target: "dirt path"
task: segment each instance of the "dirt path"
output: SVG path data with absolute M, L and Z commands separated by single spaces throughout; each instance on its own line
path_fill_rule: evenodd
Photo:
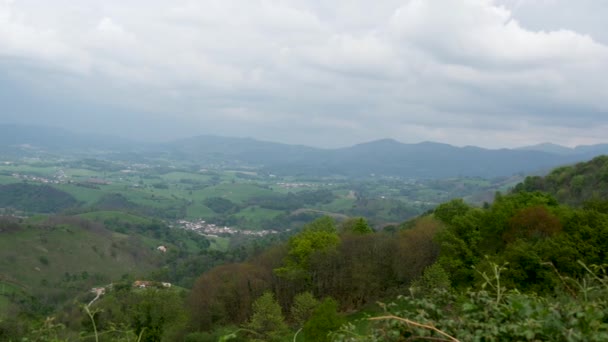
M 87 307 L 89 307 L 103 295 L 104 295 L 106 290 L 105 287 L 101 287 L 99 288 L 95 288 L 91 289 L 91 292 L 96 294 L 96 297 L 87 304 Z

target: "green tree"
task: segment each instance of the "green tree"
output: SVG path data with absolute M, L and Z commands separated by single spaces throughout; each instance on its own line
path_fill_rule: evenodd
M 177 329 L 186 322 L 186 315 L 183 308 L 183 300 L 178 293 L 168 290 L 161 289 L 157 290 L 153 289 L 147 289 L 141 293 L 138 293 L 130 297 L 132 301 L 129 305 L 131 309 L 131 323 L 134 328 L 137 335 L 141 335 L 141 342 L 153 342 L 166 340 L 171 330 Z
M 262 296 L 255 300 L 252 306 L 253 314 L 249 322 L 246 324 L 246 328 L 250 329 L 256 332 L 255 338 L 261 337 L 263 336 L 262 340 L 267 341 L 278 341 L 288 330 L 280 306 L 271 292 L 265 292 Z
M 365 219 L 361 217 L 357 218 L 352 218 L 347 220 L 342 223 L 342 233 L 364 234 L 373 233 L 373 230 Z
M 302 232 L 294 236 L 289 240 L 288 247 L 288 254 L 284 261 L 284 266 L 275 270 L 278 275 L 292 279 L 301 279 L 310 280 L 310 260 L 312 255 L 317 252 L 321 252 L 329 250 L 337 246 L 340 241 L 333 219 L 325 216 L 314 221 L 305 227 Z
M 299 294 L 294 297 L 294 302 L 291 308 L 291 317 L 292 321 L 298 325 L 302 325 L 308 320 L 314 311 L 317 306 L 319 305 L 319 301 L 309 292 L 304 292 Z
M 436 217 L 445 223 L 451 224 L 454 218 L 458 216 L 464 215 L 470 208 L 464 201 L 463 199 L 455 199 L 451 201 L 440 205 L 435 209 L 434 213 L 435 217 Z
M 314 311 L 310 319 L 304 324 L 303 333 L 307 341 L 314 341 L 321 342 L 330 341 L 329 333 L 338 329 L 345 323 L 345 319 L 338 314 L 338 304 L 333 298 L 325 298 Z
M 448 273 L 437 263 L 425 268 L 423 275 L 414 282 L 412 287 L 415 294 L 427 295 L 431 293 L 435 290 L 445 290 L 449 289 L 451 284 Z

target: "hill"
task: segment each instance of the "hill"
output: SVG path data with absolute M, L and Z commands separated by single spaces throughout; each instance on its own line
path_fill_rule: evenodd
M 148 279 L 155 273 L 158 281 L 176 281 L 176 277 L 188 284 L 181 262 L 208 249 L 210 245 L 208 240 L 193 233 L 169 228 L 156 220 L 115 211 L 98 211 L 72 216 L 53 216 L 22 219 L 11 217 L 0 217 L 0 320 L 10 312 L 24 312 L 30 314 L 46 314 L 65 304 L 72 302 L 76 296 L 88 292 L 94 286 L 106 285 L 118 281 L 132 281 L 136 279 Z M 156 249 L 161 244 L 167 248 L 166 254 Z M 207 265 L 203 264 L 195 267 L 204 269 Z M 173 274 L 165 274 L 170 268 Z
M 37 185 L 26 183 L 13 183 L 15 184 L 0 185 L 0 208 L 9 208 L 21 211 L 41 213 L 55 213 L 75 206 L 79 203 L 72 195 L 48 185 Z
M 544 177 L 535 176 L 526 178 L 524 182 L 515 187 L 515 191 L 540 191 L 549 193 L 556 197 L 560 202 L 575 205 L 579 205 L 592 199 L 608 200 L 608 156 L 599 156 L 590 161 L 562 167 L 556 169 Z
M 39 223 L 21 224 L 18 228 L 0 232 L 0 273 L 3 281 L 19 285 L 30 302 L 25 304 L 23 300 L 18 300 L 12 304 L 25 305 L 26 309 L 33 307 L 51 307 L 70 299 L 72 295 L 83 292 L 96 285 L 106 284 L 119 279 L 126 274 L 141 275 L 151 271 L 160 265 L 161 256 L 139 236 L 131 236 L 110 231 L 101 225 L 80 219 L 66 217 L 62 218 L 52 218 Z

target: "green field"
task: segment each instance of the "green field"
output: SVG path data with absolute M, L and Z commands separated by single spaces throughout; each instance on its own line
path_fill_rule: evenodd
M 329 203 L 316 206 L 317 209 L 329 211 L 334 212 L 343 212 L 347 210 L 352 208 L 355 203 L 355 199 L 344 197 L 340 197 Z
M 221 197 L 232 201 L 236 203 L 242 203 L 252 197 L 257 196 L 272 195 L 274 191 L 262 188 L 260 186 L 252 184 L 226 183 L 206 188 L 195 193 L 198 195 L 203 197 L 201 198 Z
M 236 214 L 237 217 L 244 218 L 253 222 L 257 223 L 272 219 L 277 216 L 284 212 L 271 209 L 262 208 L 257 206 L 253 206 L 245 209 Z
M 264 229 L 263 224 L 283 214 L 287 215 L 301 208 L 313 209 L 321 213 L 326 212 L 343 214 L 349 216 L 365 216 L 372 210 L 375 217 L 368 217 L 373 224 L 381 224 L 421 213 L 431 208 L 436 204 L 458 197 L 474 201 L 487 201 L 488 195 L 475 196 L 475 194 L 493 193 L 496 189 L 505 190 L 520 179 L 493 181 L 476 178 L 471 178 L 417 181 L 382 178 L 363 180 L 298 178 L 293 176 L 283 177 L 260 177 L 255 170 L 242 171 L 216 169 L 198 171 L 206 167 L 192 165 L 182 166 L 177 162 L 166 160 L 155 161 L 159 166 L 129 166 L 129 162 L 96 161 L 92 160 L 65 162 L 21 160 L 12 165 L 0 164 L 0 184 L 13 183 L 23 181 L 10 176 L 11 173 L 44 176 L 64 183 L 53 186 L 72 195 L 79 203 L 78 211 L 102 209 L 122 210 L 163 219 L 202 219 L 211 222 L 233 222 L 236 228 Z M 278 201 L 290 193 L 295 194 L 311 193 L 330 190 L 335 197 L 329 202 L 321 200 L 317 203 L 304 202 L 282 206 L 278 203 L 256 203 L 255 199 L 273 197 Z M 228 211 L 216 212 L 204 202 L 212 198 L 222 198 L 232 202 L 237 206 Z M 100 179 L 110 184 L 97 184 L 89 179 Z M 134 170 L 130 172 L 119 171 L 126 169 Z M 117 198 L 116 193 L 125 197 Z M 397 211 L 406 212 L 401 216 Z M 29 179 L 30 184 L 37 181 Z M 284 208 L 279 210 L 267 208 Z M 20 210 L 27 213 L 27 209 Z
M 199 203 L 195 203 L 187 207 L 187 218 L 193 219 L 206 218 L 211 218 L 215 216 L 216 215 L 211 209 L 204 205 Z
M 0 175 L 0 184 L 6 184 L 15 183 L 15 182 L 17 179 L 11 176 Z
M 91 205 L 98 201 L 105 194 L 104 191 L 74 185 L 70 184 L 58 184 L 60 185 L 55 185 L 55 187 L 70 194 L 75 197 L 79 201 L 84 203 L 87 205 Z
M 149 224 L 155 222 L 148 218 L 143 217 L 130 214 L 118 211 L 96 211 L 83 214 L 78 215 L 78 216 L 89 220 L 101 222 L 108 220 L 117 220 L 121 222 L 133 224 Z

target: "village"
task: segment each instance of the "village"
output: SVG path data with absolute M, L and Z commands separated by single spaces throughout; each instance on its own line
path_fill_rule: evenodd
M 11 176 L 18 179 L 23 180 L 46 184 L 62 184 L 67 183 L 67 177 L 61 169 L 54 178 L 48 178 L 39 176 L 29 175 L 17 173 L 12 173 Z
M 179 220 L 173 225 L 170 226 L 173 228 L 177 228 L 189 230 L 205 236 L 216 237 L 224 235 L 235 235 L 239 234 L 251 236 L 266 236 L 272 234 L 277 234 L 278 232 L 274 230 L 261 230 L 257 231 L 249 230 L 243 230 L 225 226 L 218 226 L 200 219 L 195 221 Z
M 289 189 L 308 188 L 320 188 L 329 186 L 333 186 L 335 184 L 329 183 L 325 184 L 313 183 L 308 183 L 286 182 L 279 182 L 275 184 L 277 185 L 277 186 L 285 189 Z

